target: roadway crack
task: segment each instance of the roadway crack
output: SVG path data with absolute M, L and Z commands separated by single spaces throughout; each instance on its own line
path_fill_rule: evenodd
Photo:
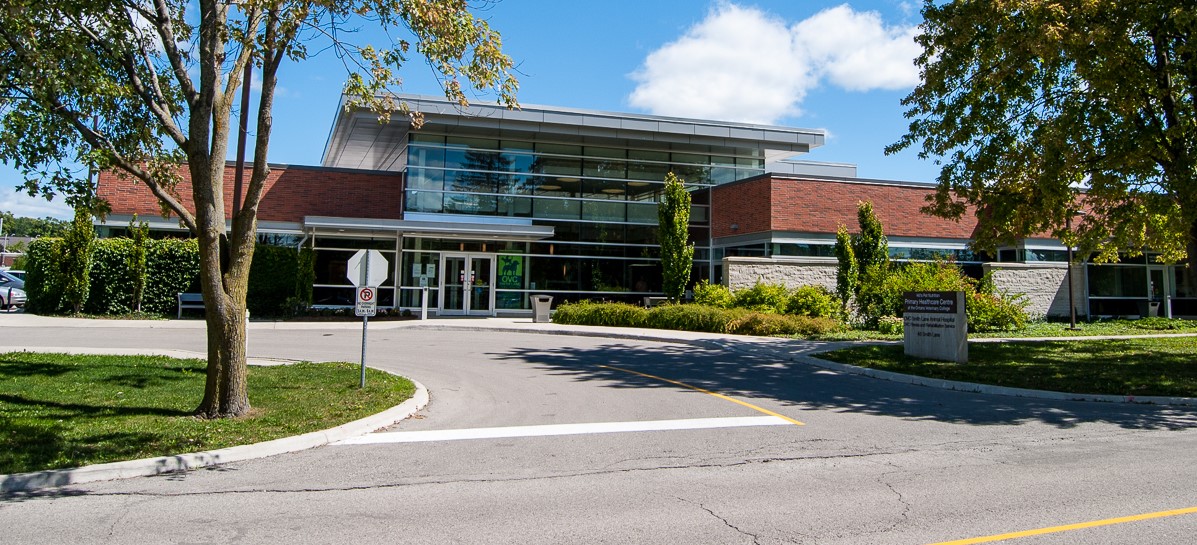
M 8 493 L 0 495 L 0 500 L 19 500 L 52 499 L 66 494 L 102 497 L 190 497 L 245 494 L 277 494 L 347 492 L 381 489 L 395 489 L 414 486 L 436 486 L 457 484 L 527 482 L 644 472 L 718 468 L 729 468 L 759 464 L 861 458 L 899 454 L 907 451 L 852 453 L 808 456 L 776 457 L 720 463 L 701 463 L 641 468 L 607 469 L 522 477 L 496 477 L 436 479 L 336 487 L 267 488 L 168 493 L 161 493 L 137 491 L 125 492 L 92 492 L 78 488 Z M 172 473 L 159 476 L 169 478 L 180 473 Z
M 675 496 L 676 500 L 696 506 L 722 522 L 727 527 L 746 537 L 751 538 L 754 545 L 760 545 L 760 536 L 742 529 L 732 523 L 725 517 L 718 514 L 703 504 L 699 502 Z
M 901 491 L 896 488 L 886 477 L 903 471 L 892 463 L 886 463 L 891 467 L 895 468 L 894 471 L 884 472 L 877 477 L 876 482 L 886 487 L 897 499 L 902 508 L 899 514 L 900 519 L 881 532 L 888 532 L 893 530 L 909 521 L 909 515 L 913 505 L 905 499 Z

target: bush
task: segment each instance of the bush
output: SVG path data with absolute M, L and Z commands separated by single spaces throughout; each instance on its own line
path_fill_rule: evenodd
M 786 314 L 815 317 L 834 317 L 838 306 L 835 295 L 829 290 L 821 286 L 801 286 L 791 293 L 785 309 Z
M 255 248 L 249 276 L 246 305 L 252 316 L 273 316 L 286 315 L 288 311 L 288 299 L 296 296 L 299 257 L 299 253 L 294 247 L 287 247 L 259 244 Z
M 970 292 L 965 294 L 969 330 L 975 332 L 981 332 L 1020 329 L 1026 326 L 1028 319 L 1025 309 L 1026 303 L 1025 299 L 1021 297 L 988 293 Z
M 758 280 L 753 287 L 734 292 L 734 306 L 771 314 L 780 314 L 785 312 L 789 298 L 789 291 L 785 286 L 778 284 L 765 284 Z
M 902 335 L 904 332 L 904 319 L 896 316 L 885 316 L 878 319 L 878 332 L 885 334 L 891 334 Z
M 694 286 L 693 292 L 695 304 L 721 308 L 731 308 L 734 303 L 734 298 L 729 288 L 721 284 L 711 284 L 708 280 L 704 279 Z
M 728 324 L 747 312 L 739 309 L 729 309 L 697 304 L 668 304 L 658 306 L 651 309 L 648 314 L 645 326 L 650 328 L 675 330 L 720 333 L 728 333 Z
M 599 303 L 588 301 L 580 301 L 575 303 L 563 303 L 558 306 L 552 318 L 553 322 L 564 324 L 604 326 L 638 327 L 644 324 L 648 314 L 648 310 L 638 306 L 624 303 Z
M 803 316 L 793 316 L 770 314 L 758 312 L 749 312 L 728 324 L 728 332 L 742 335 L 771 336 L 785 335 L 812 336 L 821 335 L 837 331 L 843 328 L 840 323 L 828 318 L 815 318 Z

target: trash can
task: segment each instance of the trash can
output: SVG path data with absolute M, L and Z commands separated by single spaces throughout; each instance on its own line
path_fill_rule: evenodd
M 1138 304 L 1141 317 L 1158 317 L 1160 314 L 1160 301 L 1138 301 Z
M 550 309 L 552 301 L 552 296 L 540 294 L 529 294 L 534 313 L 534 323 L 547 323 L 551 321 L 550 316 Z

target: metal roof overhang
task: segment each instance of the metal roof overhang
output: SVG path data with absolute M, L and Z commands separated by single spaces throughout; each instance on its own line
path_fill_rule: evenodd
M 648 148 L 669 148 L 673 146 L 741 148 L 761 150 L 768 162 L 805 153 L 824 144 L 825 133 L 821 130 L 637 114 L 617 113 L 557 107 L 525 105 L 513 111 L 497 105 L 473 104 L 466 108 L 441 98 L 412 95 L 394 95 L 424 116 L 425 126 L 469 133 L 481 132 L 519 134 L 532 139 L 563 139 L 602 145 L 628 144 Z M 329 167 L 394 171 L 405 167 L 400 161 L 411 125 L 407 117 L 393 116 L 388 123 L 380 123 L 375 113 L 360 109 L 347 110 L 343 98 L 326 143 L 322 164 Z
M 403 235 L 417 235 L 440 238 L 474 240 L 519 241 L 537 241 L 552 237 L 556 230 L 551 226 L 486 223 L 441 222 L 382 219 L 329 217 L 319 216 L 305 216 L 304 221 L 304 229 L 344 232 L 393 232 Z

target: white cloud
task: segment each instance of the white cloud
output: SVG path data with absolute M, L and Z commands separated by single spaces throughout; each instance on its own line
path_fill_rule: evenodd
M 803 57 L 809 59 L 832 84 L 850 91 L 866 91 L 876 89 L 895 90 L 913 87 L 919 82 L 918 72 L 912 61 L 922 51 L 914 39 L 918 31 L 917 27 L 885 26 L 878 12 L 855 12 L 847 4 L 822 11 L 793 26 L 794 37 Z
M 30 197 L 27 193 L 8 187 L 0 187 L 0 211 L 10 212 L 15 216 L 36 218 L 53 217 L 59 219 L 71 219 L 74 215 L 73 209 L 65 203 L 61 196 L 52 201 L 48 201 L 43 197 Z
M 811 76 L 804 60 L 796 55 L 794 40 L 784 21 L 754 8 L 745 8 L 732 4 L 721 4 L 712 10 L 704 20 L 692 27 L 679 39 L 663 46 L 649 55 L 642 67 L 631 76 L 639 83 L 629 98 L 630 104 L 657 114 L 690 117 L 702 117 L 771 124 L 777 117 L 798 113 L 797 105 L 805 96 Z
M 638 85 L 628 98 L 631 105 L 655 114 L 771 124 L 783 117 L 801 114 L 801 104 L 809 90 L 825 82 L 850 91 L 906 89 L 916 84 L 919 76 L 913 62 L 920 50 L 913 40 L 917 26 L 886 26 L 877 12 L 856 12 L 846 4 L 825 10 L 792 25 L 759 9 L 722 1 L 682 36 L 649 54 L 640 68 L 631 75 Z

